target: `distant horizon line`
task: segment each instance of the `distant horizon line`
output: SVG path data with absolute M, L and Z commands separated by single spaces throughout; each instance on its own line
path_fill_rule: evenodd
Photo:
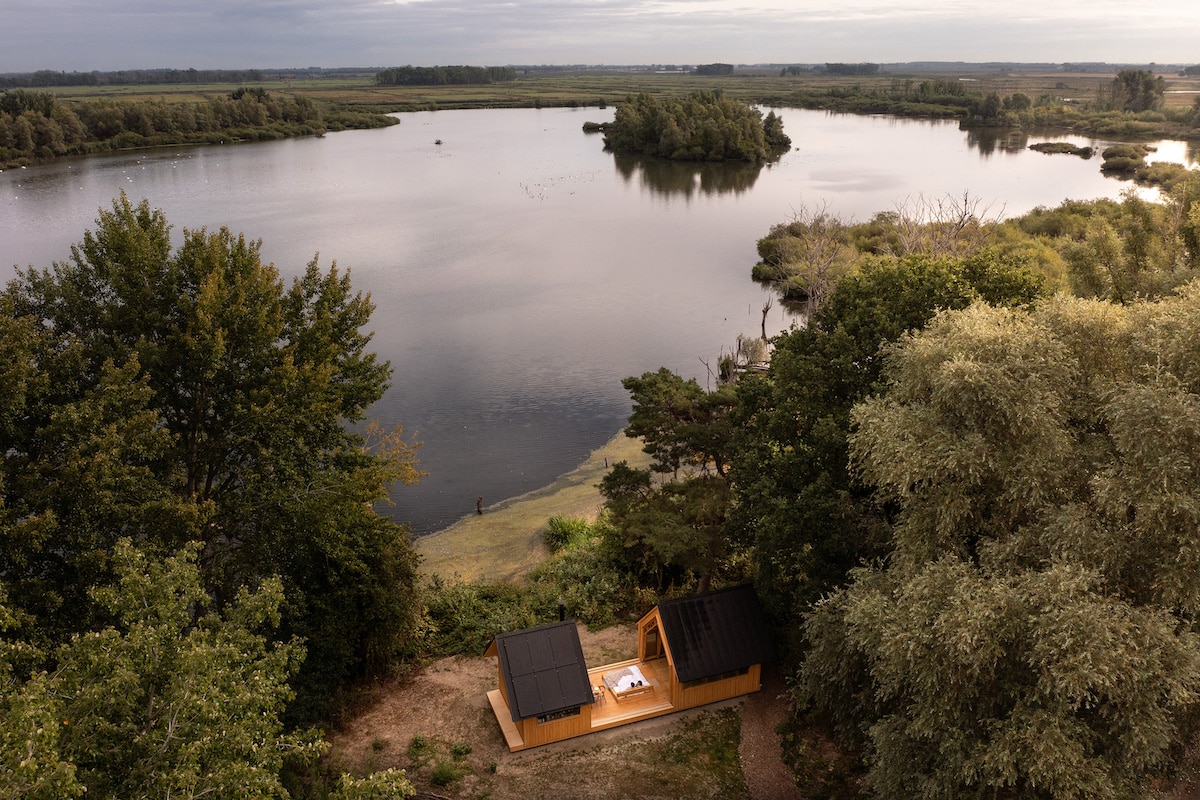
M 591 63 L 558 64 L 554 63 L 516 63 L 484 65 L 518 69 L 557 70 L 616 70 L 673 68 L 680 69 L 711 64 L 731 64 L 734 68 L 755 69 L 789 67 L 820 67 L 829 64 L 874 64 L 882 68 L 925 66 L 931 67 L 992 68 L 996 67 L 1054 69 L 1065 71 L 1067 67 L 1102 68 L 1148 67 L 1164 71 L 1173 71 L 1195 65 L 1199 62 L 1110 61 L 1012 61 L 994 60 L 976 61 L 924 59 L 919 60 L 879 62 L 869 61 L 822 61 L 816 62 L 786 61 L 743 63 L 715 61 L 695 62 Z M 330 67 L 326 66 L 192 67 L 128 67 L 116 69 L 66 69 L 43 68 L 0 72 L 5 77 L 33 75 L 47 73 L 68 75 L 75 74 L 176 71 L 181 72 L 237 72 L 258 71 L 281 72 L 365 72 L 389 69 L 399 66 L 420 66 L 429 67 L 466 66 L 447 62 L 443 64 L 423 65 L 403 64 L 387 66 L 353 65 Z

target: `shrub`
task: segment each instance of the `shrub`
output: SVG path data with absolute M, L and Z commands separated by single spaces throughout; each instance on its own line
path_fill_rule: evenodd
M 439 578 L 433 581 L 426 595 L 427 611 L 430 627 L 424 641 L 427 656 L 481 654 L 497 633 L 525 628 L 552 621 L 556 618 L 557 593 L 555 587 L 534 586 L 505 583 L 490 584 L 484 583 L 446 582 Z
M 423 756 L 429 748 L 430 744 L 428 739 L 424 735 L 419 734 L 412 736 L 408 749 L 408 755 L 410 759 L 417 760 Z
M 568 518 L 556 514 L 547 521 L 547 528 L 543 534 L 543 540 L 552 553 L 580 543 L 590 535 L 591 526 L 587 520 L 579 518 Z
M 443 761 L 437 764 L 432 771 L 430 780 L 435 786 L 444 787 L 457 780 L 462 776 L 462 772 L 456 763 Z

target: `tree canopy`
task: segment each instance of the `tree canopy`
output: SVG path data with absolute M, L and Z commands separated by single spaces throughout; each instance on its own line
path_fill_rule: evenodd
M 4 348 L 6 399 L 0 407 L 1 525 L 0 573 L 35 636 L 52 645 L 107 619 L 88 592 L 110 579 L 112 546 L 122 536 L 159 555 L 198 540 L 200 574 L 218 606 L 233 602 L 241 590 L 278 575 L 284 598 L 279 637 L 306 640 L 306 667 L 292 679 L 300 695 L 289 711 L 303 717 L 323 714 L 346 681 L 380 669 L 408 645 L 420 615 L 414 594 L 415 560 L 405 531 L 371 510 L 393 481 L 416 481 L 415 448 L 396 431 L 352 429 L 389 384 L 390 368 L 368 351 L 371 300 L 353 292 L 347 274 L 310 263 L 287 289 L 273 266 L 260 261 L 260 244 L 228 231 L 186 230 L 174 252 L 163 213 L 121 196 L 72 251 L 71 261 L 20 272 L 0 296 L 0 348 Z
M 715 92 L 695 92 L 684 98 L 663 100 L 645 93 L 628 97 L 618 107 L 613 122 L 604 126 L 605 146 L 617 153 L 647 155 L 676 160 L 695 161 L 764 161 L 776 156 L 790 145 L 790 140 L 783 132 L 782 120 L 772 111 L 764 117 L 760 111 L 742 102 L 726 98 Z
M 112 618 L 112 623 L 72 638 L 56 650 L 53 671 L 39 671 L 21 681 L 22 663 L 32 656 L 28 644 L 0 639 L 0 721 L 0 796 L 47 800 L 75 797 L 128 798 L 209 797 L 230 800 L 267 800 L 289 796 L 280 780 L 284 762 L 313 762 L 326 747 L 314 731 L 285 732 L 281 714 L 292 694 L 287 681 L 304 656 L 299 641 L 271 643 L 263 633 L 278 624 L 283 595 L 279 580 L 269 580 L 253 591 L 244 589 L 222 612 L 200 611 L 211 604 L 197 567 L 198 543 L 160 559 L 145 555 L 123 538 L 113 549 L 115 584 L 93 589 L 93 596 Z M 411 796 L 414 790 L 402 774 L 391 771 L 364 781 L 344 776 L 335 798 L 360 797 L 374 785 L 386 784 L 395 798 Z M 0 591 L 0 637 L 14 620 Z
M 510 67 L 445 66 L 425 67 L 404 66 L 382 70 L 375 75 L 375 83 L 379 86 L 425 86 L 486 84 L 516 80 L 516 71 Z
M 1193 632 L 1200 594 L 1200 518 L 1195 453 L 1200 451 L 1200 384 L 1195 367 L 1200 285 L 1190 284 L 1172 297 L 1123 305 L 1060 297 L 1030 309 L 969 308 L 946 312 L 890 350 L 885 372 L 888 390 L 854 407 L 851 458 L 864 480 L 898 510 L 887 565 L 856 572 L 853 584 L 824 600 L 806 624 L 812 650 L 803 670 L 808 697 L 864 743 L 870 755 L 870 781 L 879 795 L 895 797 L 1145 797 L 1151 778 L 1170 764 L 1170 749 L 1187 737 L 1200 691 L 1200 648 Z
M 291 136 L 318 135 L 330 130 L 386 126 L 398 123 L 395 117 L 327 107 L 300 93 L 269 92 L 260 87 L 242 87 L 230 92 L 206 97 L 202 102 L 170 102 L 162 100 L 88 99 L 63 102 L 47 90 L 15 88 L 0 93 L 0 168 L 61 156 L 86 154 L 121 149 L 183 143 L 219 143 L 238 140 L 271 140 Z

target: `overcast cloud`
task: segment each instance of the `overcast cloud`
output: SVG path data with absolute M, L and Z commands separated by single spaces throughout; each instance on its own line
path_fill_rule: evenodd
M 957 0 L 191 0 L 0 0 L 0 72 L 25 72 L 41 69 L 80 71 L 168 67 L 181 68 L 320 67 L 414 65 L 783 63 L 939 61 L 1101 61 L 1125 63 L 1195 63 L 1200 60 L 1200 2 L 1193 0 L 1006 0 L 990 3 Z

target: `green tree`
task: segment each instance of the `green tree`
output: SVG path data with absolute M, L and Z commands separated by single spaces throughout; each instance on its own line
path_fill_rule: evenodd
M 806 623 L 812 649 L 803 669 L 804 695 L 868 748 L 871 781 L 882 797 L 1146 797 L 1151 780 L 1171 766 L 1172 748 L 1189 737 L 1200 684 L 1200 648 L 1193 632 L 1199 603 L 1200 479 L 1193 467 L 1200 442 L 1200 378 L 1195 367 L 1200 287 L 1191 283 L 1174 297 L 1122 306 L 1059 297 L 1032 310 L 973 307 L 941 314 L 922 331 L 906 336 L 888 355 L 886 392 L 855 406 L 852 457 L 862 476 L 898 512 L 887 566 L 858 572 L 851 586 L 825 599 Z
M 280 582 L 269 579 L 254 591 L 244 590 L 221 612 L 205 611 L 212 601 L 202 586 L 196 560 L 201 546 L 196 542 L 159 561 L 132 547 L 127 539 L 117 543 L 114 555 L 117 584 L 93 592 L 115 621 L 109 626 L 77 636 L 58 650 L 53 671 L 36 673 L 28 681 L 16 681 L 10 665 L 16 643 L 0 653 L 0 674 L 7 686 L 0 704 L 0 797 L 74 797 L 151 798 L 172 797 L 287 798 L 279 776 L 285 760 L 301 763 L 314 761 L 326 747 L 314 731 L 285 732 L 281 714 L 292 693 L 287 680 L 304 655 L 300 642 L 271 643 L 264 634 L 278 623 L 283 596 Z M 387 787 L 393 797 L 411 796 L 412 788 L 401 772 L 390 771 L 361 781 L 343 775 L 337 797 L 375 797 Z M 0 602 L 0 624 L 7 611 Z
M 711 469 L 722 478 L 728 473 L 729 450 L 733 433 L 729 415 L 736 396 L 726 386 L 712 392 L 703 390 L 694 379 L 685 380 L 664 367 L 655 372 L 625 379 L 621 382 L 631 396 L 634 405 L 625 434 L 632 438 L 643 438 L 645 452 L 653 457 L 654 472 L 677 474 L 681 468 Z
M 258 631 L 277 622 L 283 592 L 278 581 L 267 581 L 255 593 L 243 590 L 222 614 L 195 615 L 209 600 L 195 567 L 198 545 L 157 563 L 120 542 L 114 556 L 119 584 L 96 591 L 97 600 L 116 617 L 115 626 L 79 636 L 58 652 L 58 669 L 50 687 L 68 724 L 62 735 L 61 750 L 70 757 L 91 796 L 131 797 L 200 796 L 235 798 L 280 796 L 279 774 L 285 757 L 314 758 L 320 751 L 320 741 L 310 734 L 284 734 L 281 715 L 291 693 L 286 680 L 304 655 L 298 642 L 272 645 Z
M 738 383 L 732 474 L 735 493 L 735 527 L 752 535 L 759 583 L 764 599 L 786 628 L 792 628 L 807 605 L 844 581 L 850 568 L 884 553 L 888 535 L 887 517 L 873 504 L 870 491 L 856 482 L 847 465 L 851 407 L 881 387 L 885 345 L 924 325 L 942 308 L 963 308 L 977 298 L 996 304 L 1028 304 L 1040 295 L 1041 280 L 1017 263 L 1010 263 L 987 251 L 965 259 L 908 256 L 900 259 L 877 258 L 865 260 L 858 271 L 841 280 L 805 326 L 778 338 L 766 376 L 748 376 Z
M 1167 765 L 1170 747 L 1179 739 L 1173 716 L 1195 704 L 1200 688 L 1200 642 L 1165 610 L 1135 606 L 1101 590 L 1096 575 L 1066 563 L 1006 577 L 985 574 L 951 557 L 926 566 L 906 577 L 862 574 L 851 588 L 823 603 L 808 623 L 817 645 L 807 667 L 810 697 L 818 703 L 831 686 L 824 676 L 853 677 L 846 665 L 867 665 L 866 696 L 856 710 L 872 712 L 859 719 L 869 743 L 869 784 L 876 796 L 894 798 L 1146 798 L 1149 776 Z M 828 626 L 838 629 L 835 637 L 826 636 Z M 839 692 L 836 703 L 848 700 Z
M 1165 82 L 1161 76 L 1156 77 L 1150 70 L 1125 69 L 1119 72 L 1111 84 L 1112 107 L 1121 110 L 1137 112 L 1161 109 L 1164 100 Z
M 706 591 L 715 576 L 738 546 L 728 522 L 731 491 L 727 481 L 714 475 L 696 475 L 652 487 L 649 472 L 632 469 L 621 461 L 600 484 L 611 524 L 605 531 L 622 557 L 618 560 L 642 582 L 662 591 L 674 584 L 687 584 L 695 579 L 698 592 Z
M 645 452 L 653 456 L 651 471 L 633 469 L 621 461 L 600 484 L 612 518 L 612 532 L 617 535 L 631 569 L 661 589 L 669 583 L 695 576 L 702 592 L 734 547 L 726 520 L 730 493 L 728 474 L 733 432 L 731 416 L 736 397 L 728 385 L 711 392 L 703 390 L 694 379 L 688 381 L 664 368 L 622 381 L 634 400 L 626 436 L 643 439 Z M 655 487 L 650 472 L 672 475 L 672 479 Z
M 1196 277 L 1200 263 L 1195 256 L 1193 212 L 1195 208 L 1195 189 L 1183 184 L 1171 194 L 1169 203 L 1152 203 L 1129 193 L 1118 204 L 1111 201 L 1095 204 L 1086 215 L 1086 227 L 1078 237 L 1062 243 L 1061 251 L 1068 267 L 1068 276 L 1073 292 L 1079 296 L 1101 298 L 1120 302 L 1167 295 L 1180 285 Z
M 39 674 L 28 680 L 21 680 L 21 675 L 40 659 L 41 653 L 14 634 L 20 625 L 4 591 L 0 585 L 0 798 L 7 800 L 52 800 L 82 796 L 86 788 L 77 779 L 75 767 L 59 753 L 62 724 L 58 706 L 50 694 L 48 675 Z
M 685 161 L 713 161 L 734 160 L 760 162 L 771 158 L 790 145 L 790 139 L 783 133 L 781 120 L 772 111 L 765 120 L 759 110 L 713 92 L 698 92 L 681 99 L 663 100 L 645 93 L 628 97 L 618 108 L 613 121 L 605 127 L 605 143 L 607 148 L 619 154 L 638 154 Z
M 298 684 L 305 713 L 325 713 L 331 695 L 350 678 L 380 669 L 406 646 L 420 616 L 415 596 L 416 562 L 404 530 L 370 511 L 394 480 L 416 481 L 415 448 L 396 431 L 351 430 L 387 386 L 391 368 L 368 351 L 370 299 L 352 292 L 348 276 L 334 266 L 322 273 L 314 260 L 286 290 L 275 268 L 260 260 L 260 245 L 228 231 L 185 230 L 180 248 L 172 253 L 167 220 L 144 201 L 135 206 L 123 195 L 73 250 L 71 260 L 44 271 L 22 271 L 4 293 L 12 318 L 32 327 L 40 344 L 37 391 L 26 395 L 26 410 L 4 453 L 6 505 L 25 514 L 51 513 L 69 535 L 48 538 L 37 548 L 41 560 L 63 560 L 73 571 L 57 576 L 78 574 L 77 592 L 95 584 L 115 537 L 129 531 L 144 545 L 172 550 L 193 537 L 205 543 L 200 562 L 207 586 L 221 604 L 231 602 L 241 588 L 279 574 L 286 598 L 281 635 L 306 639 L 310 656 Z M 54 610 L 47 601 L 38 613 L 47 627 L 84 621 L 76 608 Z M 88 462 L 103 472 L 77 504 L 68 488 Z

